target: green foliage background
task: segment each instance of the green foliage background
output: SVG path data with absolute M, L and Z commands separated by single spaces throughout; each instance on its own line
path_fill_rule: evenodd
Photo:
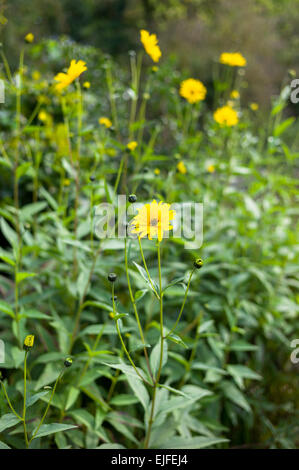
M 35 334 L 35 345 L 28 355 L 26 417 L 31 437 L 45 410 L 59 372 L 63 371 L 44 424 L 30 446 L 34 448 L 142 448 L 148 428 L 152 390 L 135 374 L 121 346 L 116 327 L 118 321 L 127 348 L 139 370 L 149 381 L 143 349 L 129 296 L 125 266 L 123 240 L 98 240 L 93 231 L 94 208 L 105 201 L 117 206 L 117 194 L 136 193 L 140 202 L 155 198 L 169 203 L 193 201 L 204 203 L 204 243 L 200 249 L 186 250 L 180 239 L 162 241 L 162 274 L 165 328 L 171 329 L 179 312 L 194 259 L 201 257 L 205 266 L 194 274 L 182 318 L 175 335 L 166 341 L 155 419 L 148 446 L 162 448 L 200 448 L 205 447 L 298 448 L 298 366 L 290 361 L 291 341 L 299 337 L 298 306 L 298 138 L 295 106 L 291 105 L 288 67 L 296 69 L 296 37 L 293 33 L 298 1 L 215 2 L 196 1 L 180 2 L 73 2 L 53 0 L 49 2 L 11 2 L 3 12 L 9 23 L 2 25 L 3 47 L 11 65 L 11 78 L 2 62 L 1 77 L 5 82 L 5 105 L 1 105 L 0 176 L 1 249 L 0 254 L 0 327 L 6 350 L 6 360 L 2 369 L 3 383 L 17 414 L 22 412 L 24 393 L 24 353 L 21 346 L 25 334 Z M 154 297 L 136 240 L 128 242 L 129 272 L 152 366 L 156 371 L 159 348 L 159 304 Z M 148 25 L 158 31 L 163 55 L 157 72 L 153 73 L 151 60 L 144 56 L 140 89 L 132 79 L 128 62 L 134 63 L 136 54 L 126 55 L 129 49 L 141 51 L 138 28 Z M 52 91 L 53 75 L 67 67 L 72 58 L 86 60 L 88 68 L 80 82 L 90 81 L 90 89 L 73 85 L 66 91 L 63 113 L 60 97 Z M 0 399 L 0 447 L 25 448 L 23 426 L 12 413 L 2 388 Z M 233 104 L 239 112 L 239 124 L 233 128 L 221 128 L 213 119 L 213 110 L 226 103 L 232 88 L 237 86 L 242 97 Z M 250 62 L 245 75 L 236 72 L 231 83 L 225 68 L 216 63 L 224 47 L 240 49 Z M 181 80 L 198 75 L 208 87 L 207 100 L 192 107 L 178 95 Z M 22 70 L 21 109 L 17 109 L 19 58 L 23 37 L 30 30 L 36 34 L 36 42 L 25 47 L 25 64 Z M 144 239 L 142 243 L 151 278 L 158 282 L 156 243 Z M 108 272 L 116 272 L 116 308 L 121 317 L 113 319 L 111 286 L 107 278 Z M 197 31 L 198 24 L 204 24 L 203 48 L 183 32 Z M 97 123 L 100 116 L 108 116 L 114 124 L 110 131 Z M 270 19 L 262 50 L 255 31 L 263 31 Z M 247 104 L 252 98 L 265 108 L 254 113 Z M 125 147 L 130 139 L 139 142 L 136 150 L 129 154 Z M 273 35 L 280 52 L 268 56 Z M 64 370 L 63 361 L 71 353 L 73 366 Z M 248 13 L 256 30 L 247 35 Z M 135 119 L 128 125 L 133 103 L 137 105 Z M 254 71 L 264 64 L 264 82 Z M 176 168 L 181 160 L 188 171 L 182 175 Z M 245 36 L 239 37 L 232 25 L 238 23 Z M 72 39 L 54 37 L 66 32 Z M 39 111 L 46 112 L 46 120 L 39 119 Z M 33 79 L 32 72 L 39 71 L 41 77 Z M 216 42 L 210 37 L 216 26 Z

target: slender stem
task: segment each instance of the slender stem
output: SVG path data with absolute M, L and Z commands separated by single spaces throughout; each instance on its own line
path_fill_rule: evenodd
M 56 380 L 54 387 L 53 387 L 51 395 L 48 403 L 44 413 L 41 419 L 39 424 L 35 430 L 29 442 L 29 444 L 30 444 L 32 440 L 33 440 L 37 433 L 43 423 L 45 419 L 50 406 L 52 400 L 56 390 L 57 385 L 64 372 L 64 368 L 60 373 Z
M 79 304 L 75 319 L 74 328 L 71 336 L 69 354 L 71 353 L 72 348 L 75 341 L 76 334 L 78 330 L 80 322 L 80 318 L 84 302 L 91 280 L 96 264 L 96 262 L 101 251 L 101 247 L 99 244 L 99 247 L 93 259 L 93 260 L 89 274 L 82 297 Z
M 160 357 L 159 366 L 157 374 L 154 385 L 153 395 L 150 416 L 149 423 L 146 437 L 145 442 L 145 446 L 146 450 L 148 448 L 151 434 L 152 426 L 154 419 L 155 406 L 157 389 L 158 384 L 160 379 L 163 362 L 164 339 L 163 332 L 163 299 L 162 286 L 161 263 L 160 243 L 158 240 L 158 259 L 159 279 L 160 299 L 159 297 L 160 303 Z
M 82 379 L 88 369 L 89 366 L 92 359 L 92 357 L 89 357 L 80 375 L 77 383 L 78 385 L 79 386 Z M 92 352 L 95 351 L 102 336 L 105 328 L 105 326 L 104 324 L 97 336 L 94 343 L 92 348 Z
M 125 267 L 128 286 L 130 298 L 132 303 L 140 335 L 144 348 L 144 353 L 147 365 L 148 370 L 150 374 L 151 378 L 154 384 L 154 382 L 153 375 L 151 369 L 148 355 L 147 350 L 145 344 L 145 340 L 142 327 L 140 321 L 136 304 L 132 290 L 131 285 L 129 274 L 128 266 L 127 245 L 127 238 L 125 238 Z
M 27 449 L 29 445 L 28 439 L 26 425 L 26 390 L 27 370 L 27 359 L 28 351 L 25 351 L 24 364 L 24 394 L 23 399 L 24 397 L 23 406 L 23 420 L 24 434 L 26 446 Z
M 185 294 L 181 308 L 177 319 L 174 325 L 170 331 L 168 333 L 165 338 L 166 338 L 176 329 L 177 325 L 179 322 L 182 315 L 187 297 L 191 281 L 193 274 L 196 268 L 193 268 L 190 274 Z
M 23 419 L 14 409 L 11 403 L 6 390 L 4 383 L 1 380 L 1 385 L 5 396 L 9 406 L 11 410 L 15 415 L 18 419 L 22 421 Z
M 114 321 L 116 322 L 115 323 L 117 331 L 119 337 L 124 351 L 127 357 L 138 376 L 142 379 L 141 380 L 149 385 L 151 385 L 149 382 L 145 380 L 139 372 L 127 349 L 123 340 L 118 323 L 118 319 Z M 118 314 L 116 312 L 114 297 L 114 285 L 112 282 L 112 297 L 113 309 L 113 313 L 114 315 Z
M 141 254 L 144 266 L 145 269 L 151 286 L 157 298 L 159 299 L 160 297 L 157 292 L 152 282 L 147 266 L 144 255 L 141 242 L 141 239 L 138 235 L 138 240 Z

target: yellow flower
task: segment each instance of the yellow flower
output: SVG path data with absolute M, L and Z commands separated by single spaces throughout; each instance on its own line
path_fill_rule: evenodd
M 43 111 L 40 111 L 38 115 L 38 119 L 43 122 L 47 121 L 48 115 L 45 111 L 41 110 Z
M 250 104 L 250 107 L 252 111 L 257 111 L 259 109 L 259 105 L 256 103 L 254 102 Z
M 106 128 L 110 128 L 112 125 L 112 123 L 110 119 L 106 117 L 100 117 L 98 121 L 100 125 L 104 125 Z
M 219 58 L 220 63 L 231 66 L 235 66 L 242 67 L 246 66 L 247 62 L 246 60 L 242 55 L 242 54 L 238 52 L 234 53 L 229 53 L 225 52 L 220 55 L 220 60 Z
M 25 339 L 23 344 L 23 348 L 27 351 L 28 351 L 33 347 L 34 343 L 34 335 L 27 335 Z
M 207 168 L 207 171 L 210 173 L 214 173 L 215 171 L 215 166 L 211 164 L 211 166 L 210 164 Z
M 144 47 L 147 54 L 151 57 L 154 62 L 158 62 L 162 54 L 159 46 L 157 38 L 155 34 L 151 34 L 147 31 L 145 30 L 141 30 L 140 33 L 141 41 Z
M 109 313 L 109 317 L 113 319 L 115 315 L 113 314 L 115 313 L 111 312 Z
M 138 145 L 139 144 L 135 141 L 132 141 L 127 144 L 127 148 L 132 151 L 134 151 Z
M 154 170 L 154 174 L 157 175 L 161 174 L 160 173 L 160 169 L 158 168 L 157 168 Z
M 180 161 L 177 165 L 177 167 L 178 171 L 182 174 L 186 174 L 187 172 L 187 170 L 183 161 Z
M 237 124 L 238 122 L 238 115 L 236 111 L 232 108 L 231 107 L 227 105 L 217 109 L 214 113 L 214 120 L 222 126 L 233 126 Z
M 28 33 L 25 37 L 25 41 L 29 43 L 32 43 L 34 40 L 34 35 L 32 33 Z
M 170 221 L 174 219 L 175 214 L 175 210 L 170 210 L 170 204 L 164 203 L 161 200 L 158 204 L 156 200 L 153 200 L 152 202 L 144 205 L 138 209 L 138 213 L 131 222 L 131 227 L 134 227 L 131 233 L 136 233 L 141 238 L 148 236 L 151 241 L 153 237 L 157 237 L 159 242 L 163 239 L 164 232 L 167 232 L 174 227 L 170 226 Z
M 70 179 L 66 178 L 64 179 L 63 180 L 63 185 L 65 186 L 69 186 L 71 182 Z
M 77 78 L 85 71 L 87 70 L 86 64 L 84 61 L 80 60 L 76 62 L 76 60 L 72 60 L 70 65 L 67 71 L 67 73 L 63 73 L 63 72 L 57 74 L 54 78 L 54 80 L 58 82 L 55 87 L 57 91 L 61 91 L 63 89 L 67 87 Z
M 195 103 L 199 101 L 204 100 L 206 95 L 207 90 L 206 88 L 201 81 L 194 79 L 190 78 L 190 79 L 185 80 L 181 83 L 180 90 L 180 95 L 186 99 L 189 103 Z
M 87 81 L 83 83 L 83 87 L 87 89 L 91 88 L 90 87 L 90 82 Z
M 32 76 L 33 80 L 38 81 L 41 77 L 41 75 L 39 71 L 36 70 L 32 72 Z
M 239 99 L 240 97 L 240 92 L 239 94 L 238 90 L 233 90 L 230 95 L 231 98 L 234 99 Z

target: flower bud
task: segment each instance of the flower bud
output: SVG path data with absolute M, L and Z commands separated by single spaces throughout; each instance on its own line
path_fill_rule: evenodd
M 26 351 L 27 351 L 31 350 L 34 344 L 34 335 L 27 335 L 24 341 L 23 345 L 23 349 Z
M 131 203 L 135 203 L 137 200 L 137 196 L 135 194 L 131 194 L 130 196 L 129 194 L 128 201 Z
M 64 362 L 65 367 L 69 367 L 71 366 L 73 362 L 72 358 L 68 357 L 67 357 Z
M 114 273 L 109 273 L 108 276 L 108 280 L 112 283 L 114 283 L 116 281 L 117 277 L 118 276 Z
M 196 269 L 200 269 L 203 265 L 203 260 L 199 258 L 194 261 L 194 266 Z

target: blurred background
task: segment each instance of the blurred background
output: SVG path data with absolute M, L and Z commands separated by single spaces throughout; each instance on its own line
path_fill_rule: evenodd
M 299 0 L 109 0 L 27 0 L 1 0 L 1 25 L 7 24 L 2 30 L 2 42 L 12 64 L 18 57 L 20 42 L 29 30 L 35 34 L 39 41 L 48 38 L 56 39 L 65 36 L 81 44 L 94 46 L 102 51 L 127 61 L 128 50 L 141 48 L 138 32 L 140 28 L 146 28 L 158 34 L 163 53 L 169 56 L 174 54 L 179 66 L 186 69 L 199 77 L 208 84 L 212 79 L 211 57 L 216 61 L 222 51 L 240 51 L 248 60 L 244 93 L 248 100 L 255 100 L 263 107 L 270 107 L 270 97 L 278 93 L 289 69 L 298 69 L 299 36 L 298 32 L 299 10 Z

